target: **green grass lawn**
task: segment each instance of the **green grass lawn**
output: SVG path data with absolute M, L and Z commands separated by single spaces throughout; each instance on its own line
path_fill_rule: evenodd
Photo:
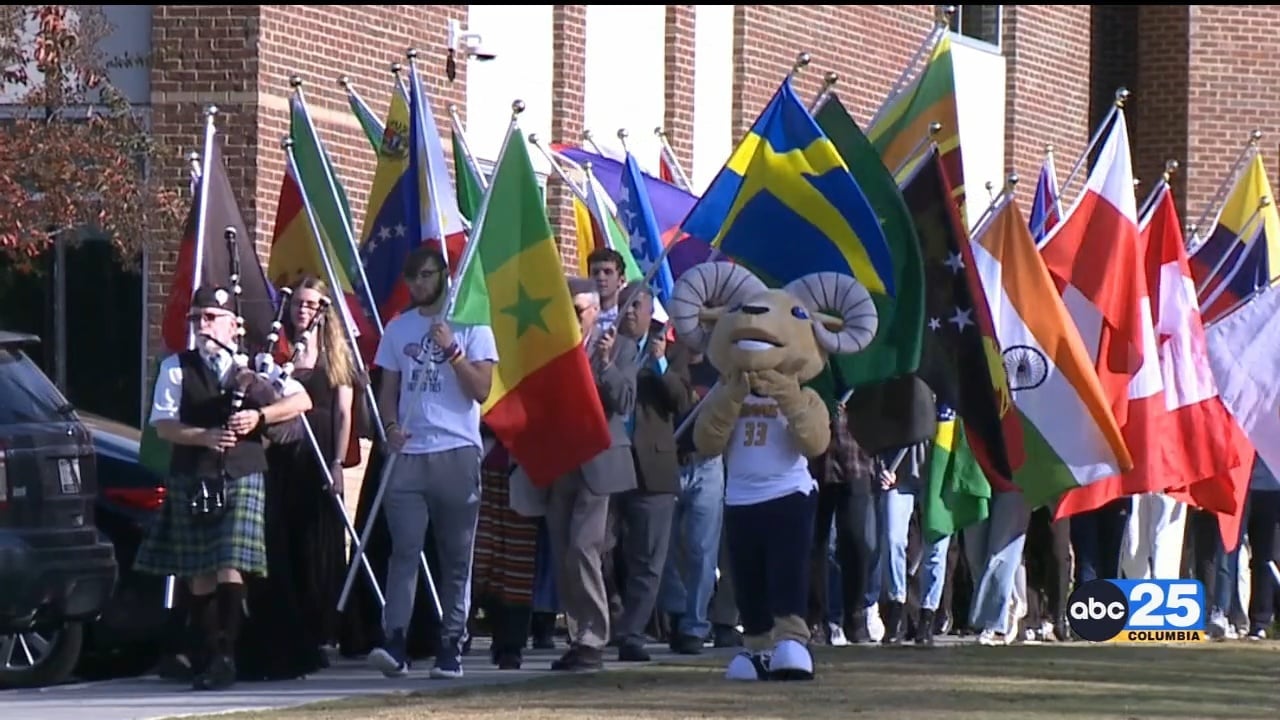
M 955 646 L 932 649 L 854 647 L 817 649 L 818 679 L 803 683 L 731 683 L 723 679 L 723 659 L 704 658 L 599 674 L 535 679 L 522 683 L 359 698 L 276 711 L 219 715 L 238 720 L 354 720 L 465 719 L 526 720 L 741 718 L 796 720 L 887 718 L 894 720 L 942 720 L 952 718 L 991 718 L 1003 720 L 1082 720 L 1094 718 L 1215 718 L 1280 718 L 1280 644 L 1220 643 L 1174 647 L 1078 644 L 999 647 Z

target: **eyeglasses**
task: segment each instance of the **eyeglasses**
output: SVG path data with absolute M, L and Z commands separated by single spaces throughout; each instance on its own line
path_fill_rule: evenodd
M 202 313 L 196 313 L 189 316 L 189 320 L 192 322 L 197 322 L 212 323 L 216 322 L 220 319 L 232 317 L 231 315 L 226 313 L 210 312 L 204 312 Z
M 429 279 L 442 274 L 443 270 L 438 268 L 434 269 L 420 269 L 417 273 L 409 275 L 408 279 L 412 280 L 423 279 Z
M 319 302 L 309 301 L 301 301 L 297 304 L 299 308 L 315 311 L 319 310 L 321 306 Z

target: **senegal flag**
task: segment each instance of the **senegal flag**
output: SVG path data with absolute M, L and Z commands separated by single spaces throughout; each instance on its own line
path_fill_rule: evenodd
M 522 131 L 512 123 L 473 228 L 475 249 L 462 272 L 452 319 L 457 323 L 492 326 L 499 357 L 491 392 L 482 409 L 484 420 L 536 485 L 544 487 L 610 447 L 610 436 L 604 411 L 594 382 L 556 245 Z

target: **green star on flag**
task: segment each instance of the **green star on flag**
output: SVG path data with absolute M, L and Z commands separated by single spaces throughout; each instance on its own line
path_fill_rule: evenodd
M 522 282 L 517 286 L 517 299 L 512 305 L 502 308 L 501 312 L 514 318 L 517 324 L 516 335 L 521 338 L 529 328 L 536 326 L 546 333 L 550 332 L 543 317 L 543 310 L 551 302 L 551 298 L 535 298 L 527 293 Z

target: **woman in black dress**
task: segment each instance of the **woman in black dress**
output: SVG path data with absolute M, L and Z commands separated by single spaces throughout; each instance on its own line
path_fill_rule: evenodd
M 331 304 L 316 326 L 313 337 L 306 337 L 305 351 L 294 360 L 293 377 L 303 385 L 313 401 L 313 408 L 306 416 L 324 460 L 318 463 L 315 449 L 305 431 L 297 441 L 275 445 L 268 449 L 269 468 L 266 498 L 266 529 L 268 577 L 249 588 L 248 617 L 236 661 L 243 679 L 275 680 L 297 678 L 328 666 L 325 647 L 337 644 L 339 627 L 336 606 L 346 571 L 345 529 L 341 513 L 343 460 L 347 457 L 352 431 L 352 404 L 359 380 L 340 319 Z M 295 284 L 290 307 L 284 322 L 284 361 L 293 358 L 299 334 L 309 325 L 330 290 L 320 279 L 308 277 Z

